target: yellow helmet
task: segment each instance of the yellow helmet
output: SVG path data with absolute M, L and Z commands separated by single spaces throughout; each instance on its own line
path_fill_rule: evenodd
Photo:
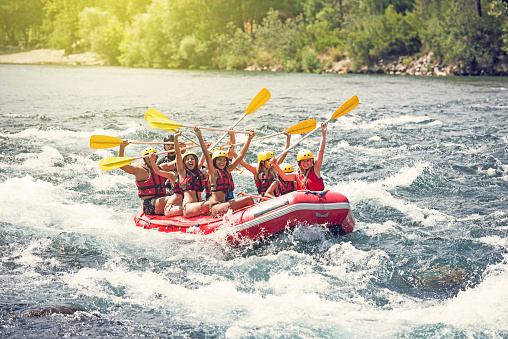
M 265 152 L 259 152 L 257 157 L 258 159 L 258 163 L 265 160 Z
M 298 152 L 297 156 L 297 160 L 298 162 L 304 159 L 314 159 L 314 157 L 311 151 L 309 150 L 302 150 Z
M 212 160 L 213 160 L 219 157 L 227 157 L 225 158 L 229 159 L 228 153 L 222 150 L 216 150 L 218 151 L 214 151 L 212 155 Z
M 280 167 L 284 173 L 290 173 L 294 172 L 293 168 L 290 164 L 286 163 L 284 163 L 280 165 Z
M 153 148 L 149 147 L 149 148 L 144 149 L 142 153 L 143 157 L 144 156 L 150 153 L 157 153 L 157 151 Z
M 275 156 L 274 153 L 265 151 L 266 152 L 262 152 L 258 153 L 258 163 L 262 161 L 265 161 L 270 159 L 274 157 Z
M 191 151 L 185 151 L 187 152 L 183 154 L 182 159 L 185 159 L 186 156 L 193 155 L 197 158 L 199 158 L 198 156 L 195 152 Z

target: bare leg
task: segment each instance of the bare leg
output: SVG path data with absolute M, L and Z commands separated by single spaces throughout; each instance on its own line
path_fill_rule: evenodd
M 155 203 L 155 213 L 158 215 L 163 215 L 166 204 L 170 197 L 169 196 L 165 196 L 165 197 L 158 198 Z
M 164 214 L 169 217 L 183 215 L 183 206 L 176 206 L 172 204 L 168 204 L 165 209 Z
M 235 211 L 243 207 L 247 206 L 254 205 L 254 200 L 250 197 L 244 197 L 236 199 L 230 200 L 227 202 L 218 204 L 214 206 L 211 210 L 212 216 L 215 216 L 220 215 L 224 213 L 229 209 L 233 211 Z
M 213 206 L 212 208 L 211 206 L 211 215 L 215 217 L 221 215 L 226 212 L 229 208 L 230 204 L 229 202 L 224 202 L 226 203 L 221 203 Z
M 253 198 L 249 197 L 244 197 L 235 199 L 229 201 L 230 203 L 230 210 L 231 208 L 234 212 L 235 211 L 246 206 L 249 206 L 254 205 L 255 202 L 254 202 Z
M 210 205 L 209 201 L 200 201 L 202 202 L 198 202 L 186 203 L 184 206 L 184 211 L 183 213 L 185 217 L 192 217 L 205 214 L 209 212 L 210 210 Z
M 182 204 L 183 200 L 183 196 L 179 194 L 175 194 L 171 196 L 170 196 L 166 203 L 165 207 L 164 208 L 164 215 L 166 216 L 170 216 L 183 215 L 183 209 Z

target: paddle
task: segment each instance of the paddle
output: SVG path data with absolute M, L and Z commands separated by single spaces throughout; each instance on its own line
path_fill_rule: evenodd
M 300 134 L 308 132 L 313 130 L 316 126 L 316 120 L 314 119 L 311 119 L 304 121 L 297 124 L 293 126 L 285 131 L 291 134 Z M 265 136 L 255 139 L 251 140 L 251 142 L 257 141 L 284 134 L 284 132 L 280 132 Z M 246 142 L 241 142 L 243 143 L 238 143 L 231 145 L 225 146 L 221 146 L 220 149 L 230 148 L 236 146 L 244 144 Z
M 150 108 L 145 114 L 144 118 L 147 122 L 148 120 L 148 118 L 151 117 L 159 118 L 163 120 L 169 120 L 168 118 L 154 108 Z M 176 129 L 167 129 L 167 131 L 173 132 L 175 133 L 179 131 L 175 128 Z
M 183 134 L 181 134 L 181 136 L 188 140 L 192 146 L 193 145 L 196 144 L 196 145 L 200 143 L 197 143 L 190 138 Z
M 190 128 L 194 128 L 195 126 L 184 125 L 170 120 L 167 118 L 161 118 L 153 116 L 148 116 L 147 119 L 150 127 L 169 131 L 173 131 L 172 132 L 181 127 Z M 201 129 L 218 131 L 238 133 L 249 134 L 249 132 L 243 131 L 238 131 L 219 129 L 207 127 L 198 127 Z
M 129 164 L 130 163 L 135 160 L 139 160 L 140 159 L 149 157 L 149 155 L 147 155 L 140 157 L 136 158 L 126 157 L 113 157 L 99 160 L 99 163 L 101 170 L 106 171 L 122 167 Z M 175 152 L 175 150 L 171 150 L 167 151 L 156 153 L 156 155 L 159 155 L 168 153 Z M 191 147 L 182 148 L 182 150 L 199 147 L 200 146 L 189 146 Z
M 244 115 L 239 118 L 230 128 L 234 128 L 245 116 L 254 112 L 265 104 L 271 97 L 271 95 L 269 91 L 265 88 L 264 88 L 256 95 L 248 106 Z M 209 150 L 214 148 L 224 137 L 228 135 L 227 131 L 211 146 L 208 148 Z
M 155 109 L 154 108 L 150 108 L 145 114 L 144 118 L 147 122 L 149 116 L 160 118 L 164 120 L 168 118 L 164 116 L 164 115 Z M 193 144 L 198 144 L 200 143 L 196 142 L 190 138 L 183 134 L 180 135 L 185 138 Z M 177 132 L 177 130 L 176 129 L 171 132 Z
M 101 149 L 110 148 L 118 146 L 123 143 L 123 140 L 116 137 L 109 136 L 105 135 L 92 135 L 90 138 L 90 147 L 93 149 Z M 143 142 L 129 141 L 129 143 L 134 144 L 168 144 L 173 145 L 173 142 Z
M 263 196 L 258 196 L 246 194 L 242 192 L 239 192 L 238 195 L 246 196 L 249 197 L 256 198 L 264 200 L 271 200 L 270 198 L 262 197 Z
M 339 107 L 325 123 L 327 123 L 332 120 L 340 117 L 346 114 L 359 105 L 359 100 L 357 96 L 356 95 L 352 97 Z M 321 127 L 319 126 L 315 128 L 315 129 L 308 133 L 294 144 L 290 147 L 283 151 L 283 152 L 276 156 L 276 158 L 280 158 L 282 156 L 290 150 L 295 147 L 317 130 Z

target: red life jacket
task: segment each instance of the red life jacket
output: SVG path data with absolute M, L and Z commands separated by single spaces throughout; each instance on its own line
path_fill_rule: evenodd
M 325 190 L 324 189 L 324 185 L 323 178 L 318 178 L 316 174 L 315 173 L 313 165 L 309 170 L 308 173 L 307 181 L 307 185 L 304 186 L 303 183 L 304 178 L 301 174 L 299 169 L 298 168 L 297 181 L 297 189 L 300 190 L 321 191 Z
M 178 181 L 175 182 L 175 185 L 172 184 L 170 179 L 166 178 L 165 186 L 169 195 L 171 195 L 176 193 L 180 194 L 184 194 L 183 193 L 179 187 Z M 174 172 L 177 176 L 178 174 L 176 168 L 176 166 L 174 169 L 169 172 Z
M 275 177 L 271 171 L 270 170 L 267 178 L 266 174 L 262 171 L 260 171 L 257 176 L 255 183 L 259 194 L 263 194 L 267 191 L 270 186 L 270 185 L 275 179 Z
M 216 168 L 217 172 L 218 172 L 219 178 L 217 178 L 215 185 L 210 185 L 211 191 L 212 192 L 222 191 L 226 193 L 226 194 L 229 192 L 234 190 L 234 184 L 231 173 L 229 173 L 226 169 L 222 170 L 218 168 Z
M 153 172 L 151 168 L 145 166 L 141 166 L 149 172 L 149 176 L 146 180 L 142 181 L 136 181 L 136 185 L 138 188 L 138 195 L 140 198 L 146 196 L 153 196 L 160 197 L 164 196 L 166 192 L 164 184 L 165 178 Z
M 173 194 L 179 194 L 183 195 L 183 191 L 178 181 L 177 182 L 176 180 L 174 185 L 172 185 L 172 190 Z M 170 181 L 169 178 L 168 181 Z
M 184 191 L 193 191 L 202 192 L 204 189 L 205 185 L 205 181 L 200 171 L 197 175 L 193 172 L 188 170 L 186 170 L 186 176 L 183 181 L 179 182 L 180 188 Z
M 279 178 L 278 182 L 277 180 L 278 191 L 276 195 L 277 196 L 279 196 L 287 194 L 296 190 L 296 186 L 294 181 L 286 181 Z

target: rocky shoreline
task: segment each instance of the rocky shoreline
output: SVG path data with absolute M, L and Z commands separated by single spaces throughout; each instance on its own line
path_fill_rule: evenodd
M 508 63 L 504 62 L 499 62 L 492 70 L 486 71 L 479 69 L 469 69 L 455 65 L 443 65 L 436 61 L 432 51 L 419 58 L 405 57 L 393 58 L 389 60 L 381 60 L 376 64 L 369 66 L 365 66 L 359 70 L 353 71 L 350 66 L 351 62 L 347 59 L 332 62 L 331 67 L 322 70 L 318 73 L 344 74 L 349 73 L 372 74 L 407 75 L 418 76 L 463 76 L 470 75 L 477 76 L 481 75 L 498 76 L 508 76 Z M 0 50 L 0 64 L 40 64 L 71 65 L 102 66 L 107 64 L 97 53 L 89 52 L 74 54 L 65 54 L 65 50 L 37 49 L 28 51 L 12 50 Z M 250 66 L 245 69 L 247 71 L 265 71 L 280 72 L 285 70 L 280 66 L 270 68 L 264 67 Z
M 410 56 L 393 58 L 389 60 L 381 60 L 375 64 L 370 66 L 364 66 L 359 70 L 353 71 L 351 67 L 351 63 L 349 59 L 332 62 L 332 67 L 323 69 L 318 73 L 344 74 L 348 73 L 365 74 L 380 74 L 395 75 L 420 76 L 508 76 L 508 62 L 499 62 L 492 70 L 470 69 L 462 67 L 458 65 L 444 65 L 436 61 L 432 52 L 416 59 Z M 249 71 L 270 71 L 275 72 L 284 71 L 282 66 L 280 65 L 271 68 L 250 66 L 244 70 Z
M 472 69 L 458 65 L 444 65 L 437 61 L 432 52 L 431 52 L 419 58 L 405 57 L 400 57 L 389 60 L 381 60 L 377 63 L 368 67 L 366 66 L 356 73 L 379 74 L 401 75 L 424 76 L 508 76 L 508 63 L 504 62 L 500 62 L 490 70 Z M 348 60 L 339 62 L 332 67 L 332 72 L 324 71 L 328 73 L 350 73 L 348 66 L 349 62 Z

